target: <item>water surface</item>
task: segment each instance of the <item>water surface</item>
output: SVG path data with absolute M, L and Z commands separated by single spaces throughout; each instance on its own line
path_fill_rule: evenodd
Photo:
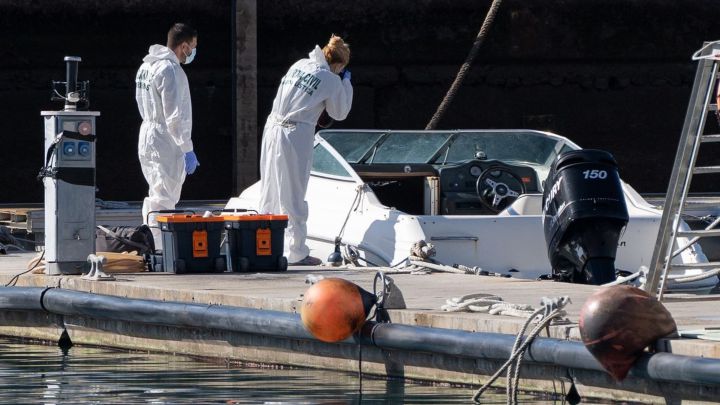
M 436 404 L 469 404 L 476 388 L 440 386 L 366 377 L 360 380 L 356 373 L 301 369 L 250 367 L 165 354 L 151 354 L 96 347 L 73 346 L 66 355 L 55 345 L 32 344 L 0 337 L 0 403 L 55 404 L 105 404 L 109 403 L 178 404 Z M 483 395 L 483 403 L 504 404 L 506 400 L 504 391 L 497 390 Z M 551 399 L 522 394 L 520 403 L 562 403 Z

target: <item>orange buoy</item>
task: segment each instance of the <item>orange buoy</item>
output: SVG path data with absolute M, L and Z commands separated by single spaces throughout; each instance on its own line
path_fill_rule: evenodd
M 346 339 L 363 326 L 371 308 L 376 303 L 376 297 L 353 283 L 339 278 L 327 278 L 321 280 L 313 285 L 305 292 L 301 308 L 301 319 L 305 328 L 319 340 L 327 342 L 337 342 Z
M 642 355 L 646 347 L 653 343 L 658 339 L 677 332 L 677 327 L 671 315 L 659 301 L 641 289 L 629 286 L 614 286 L 601 289 L 589 297 L 581 309 L 579 325 L 582 340 L 589 351 L 617 381 L 623 381 L 632 366 Z

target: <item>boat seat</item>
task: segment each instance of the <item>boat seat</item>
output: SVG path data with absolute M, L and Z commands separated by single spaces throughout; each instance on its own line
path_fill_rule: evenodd
M 542 194 L 536 193 L 538 194 L 521 194 L 513 203 L 497 214 L 499 216 L 535 215 L 542 215 Z

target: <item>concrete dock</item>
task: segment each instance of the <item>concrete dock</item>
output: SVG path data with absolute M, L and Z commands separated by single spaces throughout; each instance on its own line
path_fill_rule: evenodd
M 44 314 L 10 313 L 0 315 L 0 334 L 53 341 L 57 341 L 64 325 L 74 343 L 224 358 L 230 361 L 300 366 L 355 371 L 361 366 L 364 373 L 455 383 L 478 384 L 486 380 L 503 362 L 472 360 L 425 354 L 392 352 L 370 348 L 362 348 L 362 364 L 358 357 L 358 348 L 312 341 L 302 342 L 208 330 L 194 330 L 161 326 L 152 326 L 67 316 L 60 320 Z M 230 306 L 297 313 L 304 292 L 309 286 L 305 281 L 308 274 L 345 278 L 372 292 L 376 268 L 291 267 L 286 273 L 235 273 L 178 275 L 165 273 L 143 273 L 115 274 L 116 281 L 86 281 L 77 276 L 49 276 L 41 274 L 26 274 L 19 277 L 16 286 L 53 287 L 130 298 Z M 542 297 L 569 296 L 572 302 L 566 309 L 570 323 L 551 326 L 547 332 L 551 338 L 580 340 L 577 323 L 580 310 L 587 297 L 601 287 L 541 281 L 446 273 L 419 275 L 386 271 L 402 292 L 407 309 L 389 311 L 392 323 L 468 331 L 516 334 L 526 319 L 516 317 L 464 312 L 447 313 L 440 309 L 447 299 L 475 293 L 487 293 L 499 296 L 508 303 L 539 305 Z M 661 399 L 674 403 L 684 400 L 710 400 L 720 397 L 720 387 L 678 386 L 630 376 L 622 384 L 614 382 L 605 372 L 574 371 L 559 367 L 530 364 L 523 367 L 522 389 L 553 392 L 559 382 L 569 388 L 569 376 L 574 377 L 582 396 L 654 402 Z M 673 316 L 680 331 L 720 328 L 720 293 L 699 296 L 667 294 L 663 303 Z M 720 359 L 720 341 L 692 339 L 667 339 L 658 343 L 660 350 L 682 355 Z M 0 282 L 5 286 L 15 274 L 25 271 L 27 263 L 34 254 L 20 253 L 0 256 Z M 496 384 L 501 387 L 505 381 L 502 377 Z

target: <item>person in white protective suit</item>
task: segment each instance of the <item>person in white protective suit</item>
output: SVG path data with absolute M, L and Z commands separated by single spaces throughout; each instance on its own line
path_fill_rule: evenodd
M 167 45 L 152 45 L 136 75 L 136 99 L 139 111 L 143 121 L 140 128 L 138 144 L 138 154 L 143 174 L 149 186 L 148 196 L 144 200 L 142 208 L 143 221 L 151 226 L 156 247 L 161 248 L 161 232 L 158 228 L 154 215 L 149 215 L 152 211 L 173 210 L 180 198 L 181 191 L 186 175 L 194 172 L 199 164 L 194 152 L 191 138 L 192 122 L 192 111 L 190 93 L 187 77 L 179 63 L 188 64 L 194 59 L 197 45 L 197 31 L 186 24 L 176 23 L 168 32 Z
M 308 207 L 305 197 L 310 175 L 315 126 L 324 110 L 333 119 L 339 121 L 345 119 L 351 108 L 353 96 L 350 71 L 346 69 L 350 56 L 349 46 L 340 37 L 332 35 L 326 47 L 316 46 L 309 56 L 294 63 L 282 79 L 263 133 L 260 164 L 261 190 L 259 209 L 260 213 L 287 214 L 289 219 L 285 235 L 285 253 L 291 265 L 318 265 L 322 263 L 320 259 L 310 256 L 310 250 L 306 244 Z

